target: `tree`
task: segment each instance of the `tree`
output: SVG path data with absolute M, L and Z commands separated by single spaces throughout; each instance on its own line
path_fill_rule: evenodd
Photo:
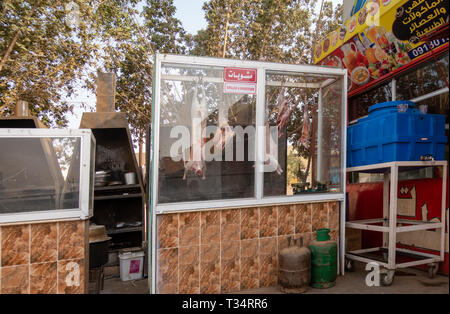
M 172 0 L 147 0 L 147 4 L 144 8 L 143 13 L 145 20 L 144 24 L 147 33 L 150 39 L 150 43 L 154 52 L 167 53 L 183 54 L 186 52 L 185 45 L 185 37 L 186 33 L 182 26 L 180 21 L 174 17 L 176 10 Z
M 91 41 L 92 37 L 82 17 L 78 28 L 74 29 L 67 23 L 64 5 L 62 1 L 20 1 L 10 0 L 2 2 L 0 22 L 0 116 L 9 116 L 13 111 L 13 105 L 20 99 L 29 101 L 31 113 L 40 117 L 43 123 L 48 125 L 52 123 L 58 126 L 63 126 L 67 123 L 64 113 L 72 109 L 68 104 L 61 101 L 63 93 L 70 96 L 73 92 L 72 85 L 81 75 L 82 67 L 88 63 L 96 49 Z M 87 5 L 81 4 L 80 12 L 89 14 Z
M 37 0 L 6 0 L 1 2 L 0 35 L 0 116 L 7 116 L 12 114 L 14 105 L 19 99 L 26 100 L 30 105 L 30 113 L 40 118 L 44 124 L 53 126 L 64 127 L 67 123 L 66 114 L 73 109 L 71 105 L 63 101 L 64 97 L 71 97 L 75 91 L 75 86 L 85 78 L 86 71 L 96 67 L 100 50 L 100 42 L 107 42 L 111 37 L 117 38 L 116 29 L 120 29 L 124 20 L 121 11 L 125 4 L 138 2 L 135 0 L 112 0 L 108 1 L 88 0 L 61 1 Z
M 116 27 L 110 34 L 111 42 L 104 47 L 104 53 L 100 61 L 105 71 L 113 71 L 116 75 L 116 108 L 120 111 L 126 113 L 133 134 L 138 143 L 139 155 L 139 164 L 143 165 L 143 146 L 145 135 L 151 120 L 153 66 L 152 62 L 154 53 L 186 53 L 185 32 L 179 20 L 174 17 L 176 9 L 172 0 L 148 0 L 140 12 L 132 6 L 123 7 L 114 16 L 121 15 L 120 27 Z M 92 77 L 89 87 L 93 90 L 95 89 L 95 81 Z
M 321 10 L 317 13 L 315 9 L 318 0 L 263 0 L 247 1 L 225 0 L 211 0 L 205 2 L 203 8 L 207 25 L 206 29 L 199 31 L 196 35 L 189 37 L 191 41 L 189 53 L 195 55 L 236 58 L 250 60 L 259 60 L 292 63 L 310 63 L 314 61 L 311 57 L 314 43 L 320 37 L 338 27 L 342 22 L 342 6 L 338 5 L 334 11 L 331 1 L 321 1 Z

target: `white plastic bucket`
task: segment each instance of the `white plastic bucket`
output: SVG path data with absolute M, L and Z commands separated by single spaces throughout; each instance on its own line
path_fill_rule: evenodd
M 144 252 L 140 251 L 136 252 L 127 252 L 119 254 L 120 266 L 120 276 L 122 281 L 137 280 L 142 279 L 143 275 Z

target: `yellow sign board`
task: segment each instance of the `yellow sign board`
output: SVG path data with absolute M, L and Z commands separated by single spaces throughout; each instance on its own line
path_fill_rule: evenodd
M 448 0 L 369 0 L 358 12 L 349 19 L 338 29 L 330 34 L 322 41 L 316 45 L 315 56 L 315 64 L 343 67 L 347 68 L 350 76 L 350 90 L 355 89 L 381 77 L 408 63 L 412 60 L 426 53 L 432 49 L 448 43 L 448 36 L 434 40 L 429 43 L 419 42 L 421 37 L 448 22 Z

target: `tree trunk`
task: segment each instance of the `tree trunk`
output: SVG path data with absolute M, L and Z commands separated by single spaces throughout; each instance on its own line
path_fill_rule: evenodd
M 0 73 L 4 65 L 8 59 L 15 45 L 21 34 L 21 30 L 19 29 L 15 35 L 13 39 L 8 47 L 7 51 L 5 53 L 0 62 Z M 30 11 L 24 19 L 25 20 L 33 16 L 35 10 L 35 6 L 34 4 Z M 6 13 L 6 8 L 4 12 Z M 26 29 L 27 25 L 25 25 L 25 27 Z M 6 2 L 5 5 L 6 7 Z
M 261 45 L 260 51 L 259 53 L 258 60 L 265 60 L 265 54 L 266 45 L 267 37 L 269 34 L 272 28 L 274 22 L 273 18 L 272 18 L 270 23 L 268 27 L 267 27 L 265 32 L 264 35 Z M 264 59 L 261 58 L 263 58 L 264 56 Z
M 139 144 L 138 163 L 141 171 L 144 164 L 144 160 L 143 145 L 144 140 L 143 138 L 144 134 L 144 130 L 142 129 L 140 129 L 139 132 Z
M 226 52 L 227 43 L 228 37 L 228 31 L 230 19 L 231 9 L 231 5 L 229 0 L 227 3 L 227 6 L 228 4 L 227 11 L 226 20 L 224 34 L 224 42 L 222 54 L 222 58 L 225 58 Z
M 8 59 L 21 33 L 20 29 L 15 35 L 8 48 L 1 60 L 0 63 L 0 73 L 4 65 Z
M 322 16 L 324 0 L 322 0 L 321 3 L 320 11 L 319 12 L 319 16 L 316 24 L 315 35 L 315 41 L 313 42 L 311 54 L 311 62 L 313 62 L 314 58 L 316 43 L 318 40 L 319 42 L 319 38 L 318 38 L 321 27 L 322 20 Z

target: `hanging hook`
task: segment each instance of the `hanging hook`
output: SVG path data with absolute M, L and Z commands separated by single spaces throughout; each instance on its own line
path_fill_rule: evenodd
M 198 82 L 199 84 L 203 84 L 203 76 L 204 75 L 200 74 L 198 76 Z

